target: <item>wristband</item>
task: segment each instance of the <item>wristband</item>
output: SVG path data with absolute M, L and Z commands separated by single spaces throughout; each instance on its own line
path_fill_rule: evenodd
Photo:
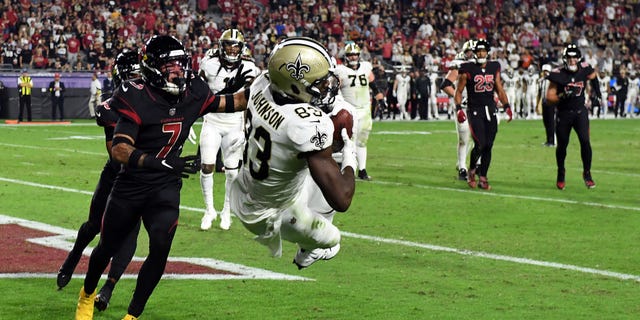
M 117 137 L 113 137 L 112 142 L 112 146 L 114 146 L 118 144 L 123 143 L 131 144 L 131 142 L 129 139 L 122 136 L 115 136 Z
M 233 95 L 229 94 L 224 96 L 225 98 L 225 113 L 231 113 L 235 112 L 234 99 Z
M 510 104 L 508 103 L 507 103 L 503 105 L 504 110 L 505 109 L 510 108 Z
M 137 149 L 136 149 L 132 151 L 128 159 L 128 164 L 127 162 L 128 167 L 132 168 L 136 168 L 140 167 L 138 165 L 139 160 L 142 156 L 144 154 L 141 150 Z
M 456 104 L 455 109 L 456 107 L 456 111 L 460 111 L 462 108 L 463 107 L 459 104 Z

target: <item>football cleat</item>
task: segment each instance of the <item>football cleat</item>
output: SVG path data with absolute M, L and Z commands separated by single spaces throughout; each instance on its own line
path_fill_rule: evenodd
M 311 250 L 307 250 L 300 248 L 294 258 L 293 262 L 298 268 L 298 270 L 309 267 L 312 264 L 320 260 L 329 260 L 336 256 L 340 249 L 340 243 L 330 248 L 318 248 Z
M 469 187 L 473 189 L 477 187 L 477 183 L 475 175 L 475 169 L 471 169 L 468 173 L 468 177 L 467 180 Z
M 208 230 L 210 229 L 212 225 L 212 221 L 217 219 L 217 212 L 214 210 L 206 210 L 204 215 L 201 220 L 201 227 L 200 225 L 201 230 Z
M 138 320 L 138 318 L 133 316 L 129 314 L 128 314 L 123 318 L 121 319 L 124 320 Z
M 104 285 L 96 296 L 94 305 L 99 311 L 103 311 L 106 310 L 109 305 L 109 302 L 112 295 L 112 288 L 106 285 Z
M 57 285 L 59 289 L 60 290 L 66 286 L 70 281 L 72 276 L 72 273 L 70 273 L 64 272 L 61 268 L 57 275 Z
M 366 169 L 363 169 L 358 171 L 358 178 L 362 180 L 370 181 L 372 179 L 371 176 L 368 175 Z
M 587 188 L 591 189 L 596 187 L 596 185 L 591 176 L 590 171 L 587 171 L 583 172 L 583 177 L 585 184 Z
M 460 168 L 458 172 L 458 180 L 464 181 L 468 180 L 467 179 L 468 174 L 466 169 L 464 168 Z
M 92 294 L 87 294 L 84 290 L 83 286 L 80 291 L 77 306 L 75 317 L 75 320 L 93 320 L 94 303 L 96 296 L 95 289 Z
M 489 183 L 488 182 L 487 178 L 483 176 L 480 176 L 479 178 L 478 187 L 485 190 L 491 190 L 491 187 Z
M 228 210 L 223 210 L 220 215 L 220 225 L 219 225 L 222 230 L 228 230 L 230 229 L 231 221 L 231 215 L 229 210 L 227 209 Z
M 564 190 L 566 186 L 565 179 L 565 170 L 563 169 L 559 169 L 557 174 L 557 178 L 556 187 L 560 190 Z

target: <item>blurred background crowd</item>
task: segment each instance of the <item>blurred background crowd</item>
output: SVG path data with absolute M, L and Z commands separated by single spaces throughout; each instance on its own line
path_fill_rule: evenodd
M 280 38 L 288 36 L 308 36 L 323 42 L 333 56 L 340 60 L 340 51 L 346 41 L 355 41 L 363 49 L 362 58 L 384 66 L 409 65 L 414 69 L 447 72 L 448 64 L 465 41 L 471 38 L 486 38 L 492 45 L 491 55 L 503 64 L 503 68 L 540 68 L 544 63 L 557 64 L 563 44 L 574 42 L 581 47 L 585 60 L 613 76 L 622 68 L 632 71 L 640 68 L 639 38 L 640 34 L 640 3 L 636 1 L 578 0 L 570 1 L 538 0 L 489 1 L 481 0 L 428 1 L 388 0 L 368 1 L 346 0 L 224 0 L 218 1 L 126 0 L 104 1 L 60 0 L 5 0 L 0 7 L 2 36 L 2 68 L 19 70 L 23 68 L 63 71 L 108 71 L 116 54 L 124 48 L 141 48 L 145 40 L 154 34 L 170 34 L 176 36 L 192 51 L 194 68 L 208 48 L 217 46 L 217 37 L 227 28 L 235 27 L 243 32 L 258 66 L 263 66 L 271 48 Z

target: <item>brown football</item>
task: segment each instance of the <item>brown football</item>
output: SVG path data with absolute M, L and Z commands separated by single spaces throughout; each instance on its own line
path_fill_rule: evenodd
M 334 153 L 343 149 L 344 143 L 341 134 L 342 129 L 345 128 L 347 129 L 347 133 L 350 138 L 353 134 L 352 130 L 353 128 L 353 118 L 351 114 L 346 109 L 342 109 L 335 115 L 331 117 L 334 127 L 333 142 L 332 144 Z

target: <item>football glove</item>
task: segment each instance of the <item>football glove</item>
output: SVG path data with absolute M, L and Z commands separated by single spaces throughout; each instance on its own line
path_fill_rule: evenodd
M 504 106 L 504 110 L 508 117 L 508 122 L 512 121 L 513 117 L 513 114 L 511 108 L 509 104 L 505 104 Z
M 193 155 L 182 157 L 176 157 L 164 159 L 158 159 L 154 157 L 147 155 L 143 161 L 143 167 L 149 168 L 161 171 L 171 172 L 184 178 L 189 178 L 188 174 L 192 174 L 197 173 L 200 169 L 200 159 L 197 155 Z
M 341 172 L 347 167 L 351 167 L 355 173 L 357 166 L 356 154 L 355 149 L 355 143 L 349 138 L 346 127 L 341 130 L 341 134 L 344 144 L 342 151 L 342 161 Z
M 467 120 L 466 115 L 463 109 L 459 109 L 457 112 L 457 121 L 460 123 L 462 123 Z

